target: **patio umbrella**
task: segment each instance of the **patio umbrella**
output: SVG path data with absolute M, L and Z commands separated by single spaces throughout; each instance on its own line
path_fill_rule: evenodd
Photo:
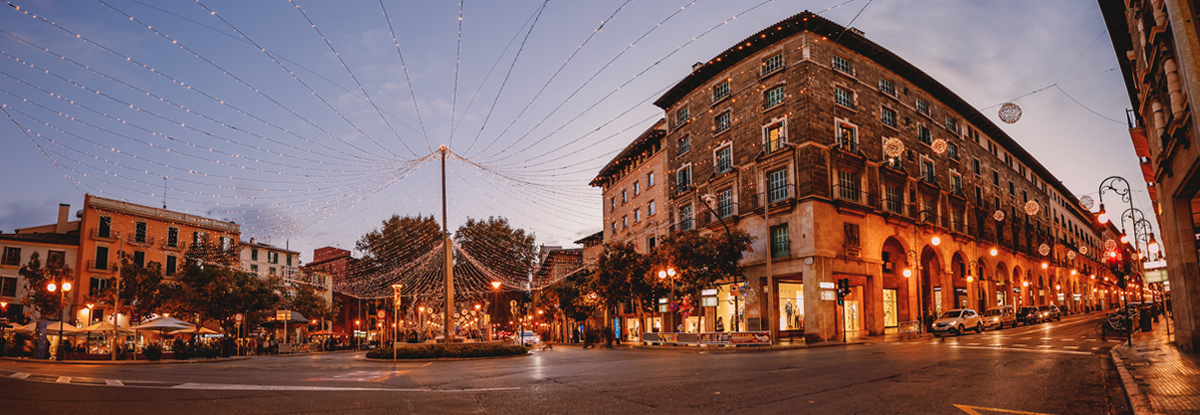
M 75 326 L 68 323 L 60 322 L 53 322 L 48 324 L 46 330 L 48 335 L 58 335 L 60 332 L 64 335 L 73 335 L 78 333 L 81 330 Z
M 111 323 L 107 322 L 99 322 L 97 323 L 78 330 L 81 332 L 92 333 L 96 332 L 105 333 L 111 333 L 114 327 Z M 131 333 L 134 331 L 125 327 L 118 327 L 117 331 L 121 333 Z
M 185 334 L 220 334 L 216 331 L 205 327 L 200 327 L 198 332 L 193 328 L 181 329 L 170 332 L 166 334 L 172 335 Z
M 161 317 L 156 319 L 145 322 L 137 326 L 131 327 L 129 328 L 136 331 L 145 330 L 166 332 L 184 329 L 191 329 L 195 326 L 191 323 L 170 317 Z
M 31 321 L 30 323 L 23 325 L 14 325 L 12 329 L 15 332 L 25 334 L 32 334 L 37 328 L 37 321 Z

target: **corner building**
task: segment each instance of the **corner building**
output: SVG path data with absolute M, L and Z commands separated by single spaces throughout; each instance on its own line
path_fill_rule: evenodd
M 718 287 L 716 306 L 706 308 L 698 331 L 728 330 L 736 317 L 744 331 L 771 331 L 773 342 L 786 337 L 816 341 L 859 335 L 915 331 L 948 309 L 1055 304 L 1074 313 L 1118 303 L 1106 269 L 1097 262 L 1108 234 L 1051 173 L 980 112 L 916 67 L 864 37 L 858 30 L 844 28 L 806 11 L 758 32 L 704 63 L 696 63 L 689 74 L 654 103 L 666 112 L 666 134 L 663 140 L 667 201 L 660 209 L 669 216 L 670 232 L 722 232 L 721 220 L 754 236 L 753 250 L 745 253 L 743 282 L 752 288 L 738 303 L 731 301 L 731 283 Z M 835 302 L 834 281 L 849 278 L 852 292 L 841 307 Z M 612 195 L 606 188 L 606 213 Z

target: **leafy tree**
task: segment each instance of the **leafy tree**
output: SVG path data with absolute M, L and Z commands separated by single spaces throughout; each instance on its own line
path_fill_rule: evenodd
M 596 309 L 599 303 L 598 298 L 590 288 L 593 275 L 592 271 L 585 270 L 578 272 L 548 286 L 543 291 L 543 297 L 548 305 L 553 305 L 566 318 L 577 323 L 587 320 Z
M 636 251 L 632 243 L 615 242 L 606 245 L 598 261 L 595 277 L 591 279 L 591 287 L 598 296 L 606 311 L 606 318 L 608 311 L 616 312 L 616 308 L 620 302 L 629 303 L 639 310 L 643 309 L 638 306 L 648 295 L 651 299 L 656 292 L 654 281 L 649 280 L 649 275 L 651 263 L 648 258 Z M 605 318 L 605 328 L 611 324 L 610 319 Z
M 432 216 L 420 217 L 394 215 L 383 222 L 381 228 L 372 231 L 361 237 L 356 244 L 356 249 L 363 253 L 357 273 L 378 274 L 390 270 L 405 267 L 422 255 L 427 253 L 441 243 L 442 233 L 440 225 Z
M 119 311 L 146 314 L 157 311 L 168 297 L 169 286 L 164 286 L 162 266 L 159 262 L 150 262 L 144 265 L 135 264 L 129 255 L 122 251 L 119 255 L 121 263 L 119 270 L 120 300 L 122 305 Z M 91 293 L 89 297 L 92 302 L 105 302 L 114 301 L 118 283 L 115 278 L 109 286 L 100 291 Z
M 231 317 L 238 313 L 244 313 L 247 319 L 246 324 L 250 326 L 263 319 L 280 305 L 283 288 L 277 277 L 263 279 L 252 273 L 242 271 L 238 265 L 237 248 L 205 243 L 193 245 L 185 255 L 187 259 L 177 276 L 178 284 L 167 284 L 164 305 L 160 310 L 189 315 L 194 322 L 218 321 L 227 331 L 237 325 Z
M 61 293 L 57 292 L 51 293 L 46 288 L 49 283 L 53 282 L 61 285 L 62 282 L 71 280 L 72 272 L 68 265 L 64 263 L 51 263 L 44 267 L 42 266 L 39 253 L 35 252 L 30 256 L 29 262 L 20 268 L 18 272 L 25 280 L 25 290 L 26 294 L 21 301 L 23 305 L 33 308 L 41 318 L 55 317 L 59 316 L 62 309 Z
M 308 318 L 316 320 L 330 320 L 336 318 L 340 308 L 328 301 L 318 293 L 315 287 L 307 284 L 296 284 L 285 294 L 283 302 L 284 308 L 298 312 Z
M 698 232 L 688 232 L 673 234 L 665 238 L 662 245 L 655 251 L 654 269 L 664 269 L 671 266 L 678 272 L 675 278 L 683 293 L 695 293 L 702 289 L 713 287 L 719 282 L 736 280 L 743 274 L 743 267 L 739 265 L 744 252 L 749 250 L 753 238 L 741 229 L 732 231 L 730 235 L 718 233 L 702 234 Z
M 470 218 L 453 234 L 456 244 L 481 265 L 497 273 L 527 282 L 538 258 L 534 235 L 523 230 L 512 228 L 505 218 L 490 217 L 486 220 L 477 220 Z M 475 265 L 463 260 L 455 267 L 475 268 Z

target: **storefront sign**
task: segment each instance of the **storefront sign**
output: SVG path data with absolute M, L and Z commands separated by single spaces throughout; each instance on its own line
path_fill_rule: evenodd
M 821 300 L 828 301 L 833 301 L 837 298 L 836 297 L 835 291 L 831 290 L 822 290 L 821 293 Z
M 277 310 L 276 316 L 276 320 L 282 321 L 291 319 L 290 318 L 290 310 Z
M 1080 301 L 1081 299 L 1081 294 L 1073 294 L 1073 300 L 1076 301 Z
M 771 343 L 770 332 L 737 332 L 729 334 L 730 344 L 737 345 L 767 345 Z
M 699 333 L 699 343 L 709 345 L 726 345 L 730 344 L 730 338 L 729 333 Z
M 836 286 L 834 282 L 819 282 L 819 288 L 824 289 L 832 290 L 836 289 Z
M 702 297 L 702 307 L 714 307 L 718 306 L 718 302 L 717 297 L 713 296 L 709 297 Z
M 705 289 L 701 291 L 701 295 L 704 296 L 715 296 L 719 293 L 717 289 Z

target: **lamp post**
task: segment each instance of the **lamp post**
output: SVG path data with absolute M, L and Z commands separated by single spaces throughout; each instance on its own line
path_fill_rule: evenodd
M 496 307 L 492 310 L 500 310 L 498 299 L 498 295 L 502 282 L 498 281 L 492 281 L 491 285 L 493 289 L 493 295 L 494 299 L 493 304 Z M 496 340 L 495 331 L 495 324 L 489 321 L 489 328 L 491 333 L 492 340 Z
M 65 310 L 66 306 L 65 299 L 65 294 L 73 288 L 70 282 L 62 282 L 61 290 L 57 289 L 59 288 L 53 281 L 47 285 L 47 290 L 52 293 L 58 290 L 60 294 L 60 313 L 59 330 L 58 353 L 61 357 L 65 354 L 62 350 L 63 342 L 63 334 L 65 315 Z
M 1098 221 L 1103 224 L 1107 222 L 1108 218 L 1103 199 L 1104 194 L 1106 190 L 1115 193 L 1121 197 L 1121 201 L 1129 204 L 1129 208 L 1121 214 L 1120 219 L 1122 228 L 1124 228 L 1124 221 L 1127 216 L 1132 219 L 1134 215 L 1133 211 L 1142 212 L 1133 206 L 1132 193 L 1132 189 L 1127 180 L 1119 176 L 1111 176 L 1101 181 L 1098 190 L 1100 203 L 1098 215 Z M 1122 304 L 1122 309 L 1127 309 L 1128 294 L 1123 292 L 1121 296 Z M 1132 328 L 1132 322 L 1129 317 L 1128 313 L 1125 313 L 1125 327 Z M 1139 230 L 1135 219 L 1133 228 L 1136 245 Z M 1127 331 L 1127 343 L 1132 346 L 1131 329 Z M 1122 244 L 1125 243 L 1126 236 L 1122 235 Z M 1124 185 L 1118 188 L 1117 184 Z M 1127 287 L 1123 288 L 1127 292 Z
M 660 280 L 670 277 L 671 279 L 670 283 L 671 287 L 670 304 L 674 304 L 675 300 L 675 280 L 676 270 L 672 267 L 668 267 L 666 270 L 660 270 L 657 274 Z M 670 306 L 668 306 L 668 310 L 670 313 L 671 319 L 669 328 L 674 328 L 678 325 L 674 322 L 675 310 L 670 310 Z
M 724 217 L 717 212 L 711 205 L 716 196 L 709 194 L 703 196 L 703 203 L 708 209 L 718 220 L 725 229 L 730 251 L 735 250 L 733 237 L 730 228 L 724 221 Z M 736 317 L 739 309 L 738 296 L 734 296 L 734 317 L 732 324 L 734 333 L 735 332 L 739 331 L 738 319 Z M 739 282 L 735 275 L 733 282 L 736 286 Z M 737 252 L 733 252 L 735 257 L 737 256 Z M 696 198 L 701 198 L 698 193 Z M 729 203 L 733 203 L 731 199 Z M 773 336 L 771 340 L 775 340 Z M 771 254 L 769 251 L 768 256 Z
M 921 262 L 920 253 L 914 249 L 908 251 L 913 258 L 916 268 L 920 312 L 919 333 L 923 333 L 926 322 L 925 318 L 927 306 L 923 290 L 923 279 L 921 276 Z M 920 222 L 928 215 L 933 215 L 936 219 L 936 212 L 931 209 L 925 209 L 917 213 L 917 218 L 913 225 L 913 230 L 914 236 L 913 241 L 914 245 L 918 239 L 918 234 Z M 930 245 L 937 246 L 940 244 L 940 237 L 936 235 L 930 239 Z M 913 272 L 907 269 L 903 271 L 903 275 L 908 279 Z M 843 326 L 842 330 L 846 330 Z
M 0 355 L 6 354 L 7 350 L 7 340 L 6 335 L 4 331 L 6 327 L 8 322 L 7 313 L 7 307 L 8 303 L 5 301 L 0 301 L 0 342 L 3 346 L 0 350 Z

